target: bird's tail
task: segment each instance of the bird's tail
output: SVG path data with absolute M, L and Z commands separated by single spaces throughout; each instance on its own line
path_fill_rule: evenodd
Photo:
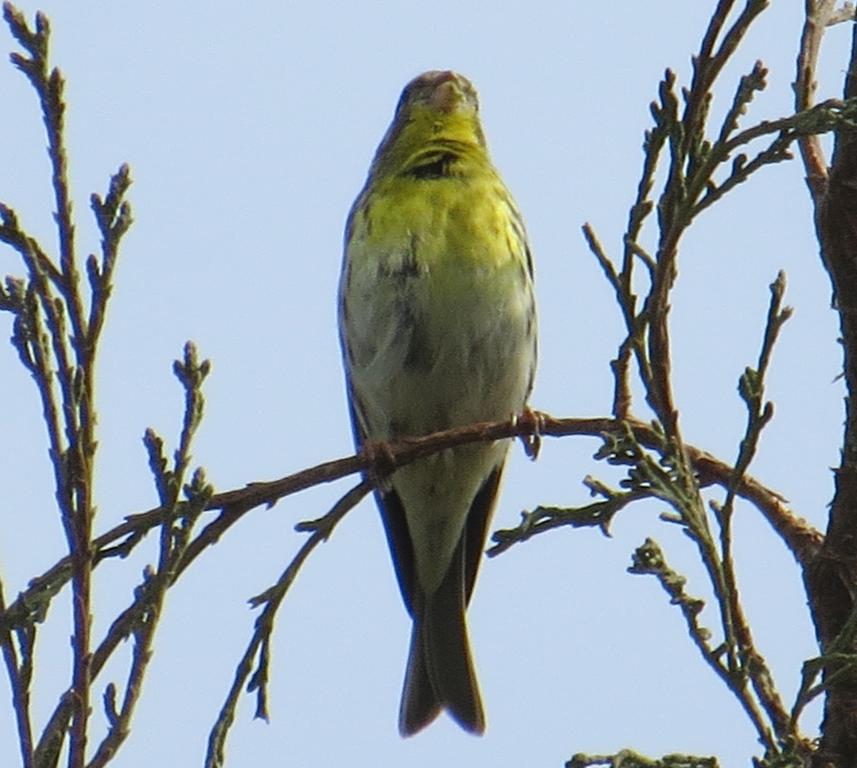
M 442 709 L 446 709 L 462 728 L 476 734 L 484 733 L 485 718 L 466 628 L 463 568 L 463 550 L 460 545 L 447 573 L 438 589 L 431 596 L 422 596 L 413 609 L 414 622 L 399 719 L 399 731 L 404 736 L 412 735 L 431 723 Z

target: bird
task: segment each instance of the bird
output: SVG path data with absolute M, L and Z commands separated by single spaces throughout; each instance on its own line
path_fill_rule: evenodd
M 347 217 L 338 298 L 338 325 L 355 446 L 362 449 L 482 421 L 503 420 L 525 412 L 537 366 L 537 328 L 532 259 L 522 215 L 490 158 L 480 119 L 478 94 L 469 79 L 452 71 L 428 71 L 412 79 L 403 90 L 391 122 L 373 158 L 366 181 Z M 413 623 L 399 715 L 399 734 L 410 737 L 428 725 L 444 710 L 465 730 L 478 735 L 485 731 L 485 714 L 469 641 L 465 613 L 472 594 L 511 441 L 507 439 L 451 448 L 400 467 L 376 484 L 375 491 L 403 601 Z

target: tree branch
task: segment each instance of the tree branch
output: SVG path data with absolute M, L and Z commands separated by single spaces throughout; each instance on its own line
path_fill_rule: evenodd
M 225 744 L 229 729 L 234 721 L 238 700 L 246 681 L 251 678 L 246 690 L 257 692 L 256 717 L 268 720 L 267 687 L 270 657 L 270 644 L 277 612 L 303 564 L 318 544 L 328 539 L 336 526 L 352 508 L 358 504 L 371 490 L 371 484 L 365 479 L 343 496 L 325 516 L 316 520 L 299 524 L 297 529 L 311 534 L 274 585 L 250 601 L 253 608 L 264 604 L 264 609 L 258 617 L 251 640 L 237 667 L 233 683 L 210 734 L 204 768 L 221 768 L 225 763 Z
M 839 313 L 846 390 L 845 425 L 840 465 L 835 471 L 835 490 L 824 544 L 816 557 L 807 564 L 804 574 L 812 614 L 823 657 L 834 647 L 846 655 L 857 653 L 857 640 L 852 636 L 847 644 L 839 641 L 854 609 L 857 586 L 857 409 L 854 404 L 857 393 L 857 133 L 852 125 L 843 124 L 835 133 L 833 158 L 829 172 L 817 141 L 801 140 L 801 149 L 808 184 L 815 208 L 815 220 L 823 265 L 831 280 L 834 306 Z M 857 764 L 857 673 L 839 674 L 847 662 L 831 660 L 824 668 L 827 691 L 820 747 L 813 763 L 814 767 Z M 816 66 L 825 26 L 833 19 L 835 4 L 829 0 L 806 0 L 806 18 L 801 43 L 795 87 L 796 103 L 801 107 L 809 106 L 814 96 Z M 857 97 L 857 29 L 852 29 L 852 49 L 844 86 L 845 101 Z
M 205 510 L 220 512 L 188 546 L 176 569 L 180 573 L 189 562 L 214 543 L 249 511 L 259 506 L 270 507 L 283 498 L 314 486 L 338 480 L 352 474 L 372 469 L 381 476 L 415 460 L 458 445 L 531 435 L 536 431 L 547 437 L 585 436 L 597 438 L 623 433 L 626 425 L 640 445 L 654 450 L 662 446 L 663 437 L 650 425 L 637 420 L 618 421 L 608 417 L 559 419 L 540 413 L 540 427 L 525 419 L 482 423 L 448 430 L 423 437 L 407 439 L 390 445 L 389 457 L 378 459 L 380 466 L 374 466 L 372 459 L 361 453 L 349 457 L 323 463 L 273 481 L 251 483 L 246 487 L 213 494 Z M 791 510 L 783 498 L 753 477 L 744 475 L 736 485 L 736 493 L 759 510 L 799 563 L 809 562 L 823 542 L 820 533 Z M 0 615 L 0 627 L 12 628 L 40 620 L 52 598 L 69 578 L 69 560 L 66 556 L 40 576 Z M 109 557 L 126 556 L 146 534 L 164 522 L 169 515 L 161 506 L 135 515 L 93 540 L 96 565 Z M 733 467 L 703 450 L 687 445 L 688 455 L 702 486 L 717 485 L 727 489 L 733 477 Z
M 805 17 L 796 65 L 797 70 L 795 82 L 793 86 L 795 97 L 795 111 L 799 112 L 809 109 L 814 105 L 816 86 L 816 74 L 822 39 L 829 20 L 836 6 L 836 0 L 805 0 Z M 826 161 L 818 136 L 808 135 L 799 139 L 799 147 L 806 174 L 807 183 L 814 202 L 818 204 L 826 188 L 828 174 Z

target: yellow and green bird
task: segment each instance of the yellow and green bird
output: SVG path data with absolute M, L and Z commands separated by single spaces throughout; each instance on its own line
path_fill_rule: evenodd
M 480 121 L 476 90 L 465 77 L 450 71 L 430 71 L 415 78 L 404 89 L 391 124 L 376 153 L 365 184 L 348 215 L 339 293 L 339 326 L 354 433 L 358 447 L 484 421 L 506 419 L 524 410 L 535 377 L 537 341 L 532 259 L 521 214 L 490 159 Z M 483 733 L 485 717 L 468 640 L 465 611 L 472 593 L 509 446 L 506 440 L 453 448 L 398 469 L 376 492 L 404 602 L 414 622 L 399 718 L 400 734 L 409 736 L 429 724 L 444 708 L 467 731 Z

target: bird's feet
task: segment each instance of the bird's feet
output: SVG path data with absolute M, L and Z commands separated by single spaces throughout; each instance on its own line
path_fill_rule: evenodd
M 384 491 L 389 489 L 389 478 L 395 468 L 396 462 L 389 442 L 383 441 L 367 441 L 360 447 L 360 454 L 366 462 L 366 476 L 374 487 Z
M 534 410 L 527 405 L 521 414 L 513 416 L 513 423 L 517 426 L 527 427 L 528 432 L 519 436 L 526 454 L 531 460 L 536 460 L 540 451 L 541 445 L 541 435 L 544 425 L 544 414 Z

